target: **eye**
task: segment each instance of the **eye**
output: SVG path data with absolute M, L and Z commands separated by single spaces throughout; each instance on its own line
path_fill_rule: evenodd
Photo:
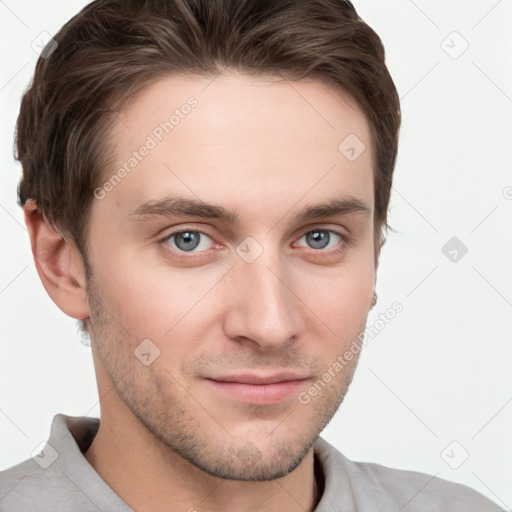
M 326 253 L 331 249 L 336 248 L 340 241 L 344 241 L 345 237 L 338 233 L 334 231 L 325 229 L 319 229 L 310 231 L 302 236 L 300 240 L 304 239 L 310 248 L 317 250 L 322 250 L 327 249 Z
M 202 232 L 193 230 L 183 230 L 171 233 L 161 240 L 161 242 L 169 246 L 173 250 L 180 252 L 199 252 L 207 250 L 211 244 L 212 240 L 208 235 Z M 194 249 L 200 249 L 197 251 Z
M 204 232 L 192 229 L 183 229 L 168 234 L 158 241 L 168 250 L 172 252 L 179 257 L 187 254 L 194 254 L 198 256 L 212 248 L 222 248 L 211 237 Z M 324 254 L 331 254 L 341 252 L 349 242 L 348 236 L 345 236 L 335 231 L 327 229 L 317 229 L 306 232 L 297 242 L 292 243 L 293 247 L 302 246 L 301 240 L 305 240 L 306 246 L 314 250 L 313 252 Z

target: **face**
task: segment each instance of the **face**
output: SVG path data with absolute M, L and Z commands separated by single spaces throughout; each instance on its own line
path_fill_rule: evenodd
M 88 259 L 93 273 L 89 284 L 90 336 L 99 358 L 95 363 L 102 395 L 110 386 L 122 407 L 134 414 L 155 441 L 212 475 L 235 480 L 267 480 L 283 476 L 297 467 L 343 400 L 358 361 L 358 352 L 342 365 L 340 359 L 364 329 L 375 283 L 373 178 L 370 130 L 363 115 L 351 100 L 315 81 L 286 82 L 225 72 L 217 78 L 173 77 L 159 80 L 139 94 L 120 112 L 112 136 L 114 165 L 106 171 L 103 186 L 96 190 L 91 212 Z

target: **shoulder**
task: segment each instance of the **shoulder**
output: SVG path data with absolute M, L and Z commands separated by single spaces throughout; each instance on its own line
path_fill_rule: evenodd
M 56 466 L 52 465 L 45 469 L 38 464 L 32 458 L 24 461 L 12 467 L 0 472 L 0 510 L 3 512 L 9 512 L 12 510 L 28 510 L 32 507 L 53 501 L 54 502 L 62 485 L 62 475 L 57 474 L 58 470 Z
M 81 451 L 89 443 L 96 432 L 99 420 L 95 418 L 83 417 L 73 417 L 57 413 L 53 419 L 49 439 L 39 453 L 5 470 L 0 472 L 0 512 L 11 512 L 49 510 L 56 512 L 66 512 L 70 510 L 89 510 L 92 502 L 97 509 L 104 511 L 131 511 L 107 485 L 88 463 Z
M 349 482 L 341 485 L 351 496 L 355 509 L 384 511 L 401 510 L 409 512 L 431 512 L 436 509 L 445 512 L 504 512 L 502 508 L 478 492 L 462 484 L 451 482 L 433 475 L 420 472 L 391 468 L 376 463 L 352 461 L 320 437 L 315 446 L 320 458 L 324 460 L 327 471 L 325 484 L 327 489 L 340 487 L 340 480 Z

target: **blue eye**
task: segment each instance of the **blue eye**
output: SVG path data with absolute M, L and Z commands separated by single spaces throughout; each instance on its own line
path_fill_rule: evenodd
M 174 257 L 190 260 L 194 255 L 201 258 L 205 256 L 209 253 L 209 249 L 219 249 L 223 248 L 204 232 L 193 229 L 182 229 L 171 233 L 159 240 Z M 311 256 L 327 256 L 342 252 L 346 249 L 346 245 L 350 243 L 349 237 L 332 230 L 326 229 L 315 229 L 307 232 L 295 242 L 291 245 L 294 247 L 304 247 L 309 248 Z M 306 245 L 303 245 L 302 240 L 305 240 Z
M 165 243 L 172 242 L 168 244 L 175 250 L 186 252 L 192 252 L 197 248 L 201 249 L 197 252 L 208 249 L 208 243 L 206 243 L 206 248 L 204 241 L 200 239 L 203 237 L 211 241 L 211 238 L 206 234 L 199 231 L 187 230 L 172 233 L 164 239 Z
M 317 250 L 328 249 L 332 249 L 338 245 L 340 241 L 344 240 L 344 237 L 335 231 L 322 229 L 314 230 L 304 234 L 301 238 L 305 238 L 307 243 L 310 248 Z

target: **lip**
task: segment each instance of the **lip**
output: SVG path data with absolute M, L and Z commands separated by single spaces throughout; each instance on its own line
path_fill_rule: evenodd
M 242 374 L 205 378 L 205 382 L 216 390 L 240 402 L 263 405 L 266 404 L 276 404 L 285 401 L 299 392 L 309 378 L 301 375 L 289 372 L 284 372 L 270 375 Z

